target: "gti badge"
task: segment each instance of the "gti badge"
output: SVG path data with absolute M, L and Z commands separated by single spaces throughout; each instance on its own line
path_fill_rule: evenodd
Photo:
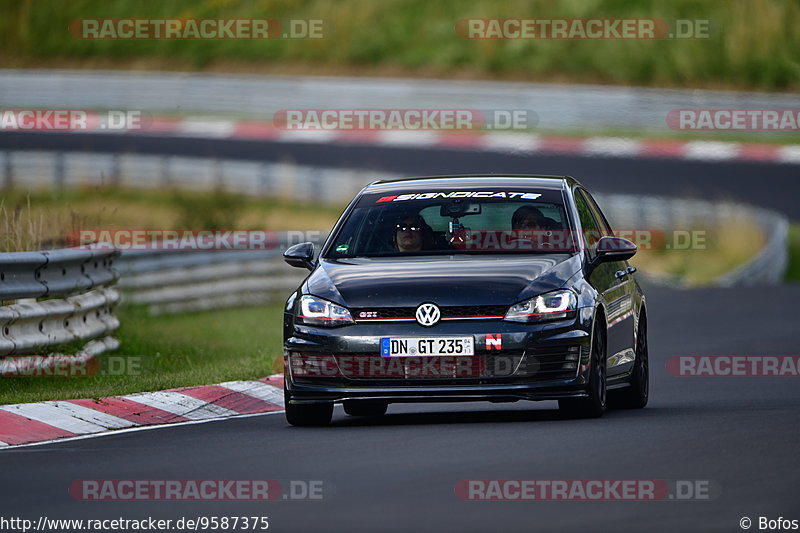
M 423 326 L 433 326 L 439 321 L 441 316 L 440 309 L 434 303 L 424 303 L 419 306 L 416 311 L 416 321 Z

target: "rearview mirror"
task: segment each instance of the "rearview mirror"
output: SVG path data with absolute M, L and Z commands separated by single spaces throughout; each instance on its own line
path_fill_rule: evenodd
M 440 206 L 440 217 L 446 217 L 459 218 L 468 215 L 481 214 L 481 203 L 471 203 L 465 202 L 461 199 L 455 199 L 448 203 Z
M 627 260 L 633 257 L 637 250 L 637 245 L 626 239 L 609 236 L 605 236 L 600 238 L 595 249 L 596 255 L 594 262 L 597 263 L 619 261 Z
M 305 242 L 290 247 L 284 252 L 283 256 L 286 263 L 292 266 L 306 268 L 313 271 L 314 266 L 313 262 L 314 252 L 314 244 L 310 242 Z

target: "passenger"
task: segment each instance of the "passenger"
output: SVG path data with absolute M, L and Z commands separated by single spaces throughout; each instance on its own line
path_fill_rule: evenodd
M 542 229 L 543 222 L 545 218 L 542 212 L 537 207 L 525 205 L 517 209 L 512 216 L 512 230 L 516 232 L 522 230 L 538 230 Z
M 527 250 L 542 247 L 550 247 L 544 246 L 542 239 L 547 239 L 546 235 L 551 233 L 552 225 L 555 221 L 544 216 L 540 209 L 530 205 L 526 205 L 517 209 L 512 216 L 512 228 L 510 245 L 518 247 L 522 250 Z

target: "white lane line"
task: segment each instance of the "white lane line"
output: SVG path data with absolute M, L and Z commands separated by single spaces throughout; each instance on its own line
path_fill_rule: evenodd
M 594 155 L 625 156 L 630 156 L 637 155 L 641 150 L 641 143 L 637 140 L 625 138 L 603 137 L 594 137 L 584 140 L 584 151 L 589 154 Z
M 738 143 L 704 141 L 693 141 L 686 143 L 685 147 L 684 158 L 690 159 L 711 160 L 726 160 L 734 158 L 738 155 L 739 147 Z
M 376 144 L 394 146 L 430 146 L 437 143 L 441 136 L 438 132 L 430 131 L 406 130 L 384 130 L 379 132 L 376 138 Z
M 79 434 L 92 433 L 114 429 L 128 428 L 136 425 L 135 423 L 112 415 L 67 402 L 58 402 L 53 401 L 28 404 L 21 404 L 0 406 L 4 410 L 60 429 Z
M 283 391 L 276 387 L 257 381 L 233 381 L 219 384 L 219 386 L 248 395 L 260 400 L 284 407 Z
M 538 150 L 542 144 L 539 136 L 535 135 L 517 133 L 497 132 L 483 134 L 483 145 L 484 149 L 495 151 L 524 152 L 534 152 Z
M 793 163 L 800 163 L 800 146 L 784 146 L 779 149 L 778 154 L 778 160 L 782 162 Z
M 179 127 L 179 132 L 184 135 L 189 136 L 219 138 L 228 137 L 233 134 L 237 123 L 233 121 L 206 119 L 190 119 L 183 120 Z
M 141 393 L 123 396 L 123 398 L 150 406 L 156 408 L 193 420 L 199 420 L 223 416 L 230 416 L 240 414 L 236 412 L 189 396 L 184 394 L 172 391 L 156 391 L 158 392 Z
M 321 143 L 332 142 L 341 135 L 339 132 L 334 130 L 280 130 L 276 139 L 277 140 L 283 142 Z

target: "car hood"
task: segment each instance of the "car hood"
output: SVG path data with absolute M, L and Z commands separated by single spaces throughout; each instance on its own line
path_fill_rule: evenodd
M 580 256 L 564 254 L 533 255 L 478 257 L 474 256 L 365 258 L 322 260 L 306 282 L 305 291 L 348 307 L 414 307 L 424 302 L 433 302 L 443 306 L 458 305 L 509 305 L 544 292 L 564 287 L 566 283 L 581 267 Z

